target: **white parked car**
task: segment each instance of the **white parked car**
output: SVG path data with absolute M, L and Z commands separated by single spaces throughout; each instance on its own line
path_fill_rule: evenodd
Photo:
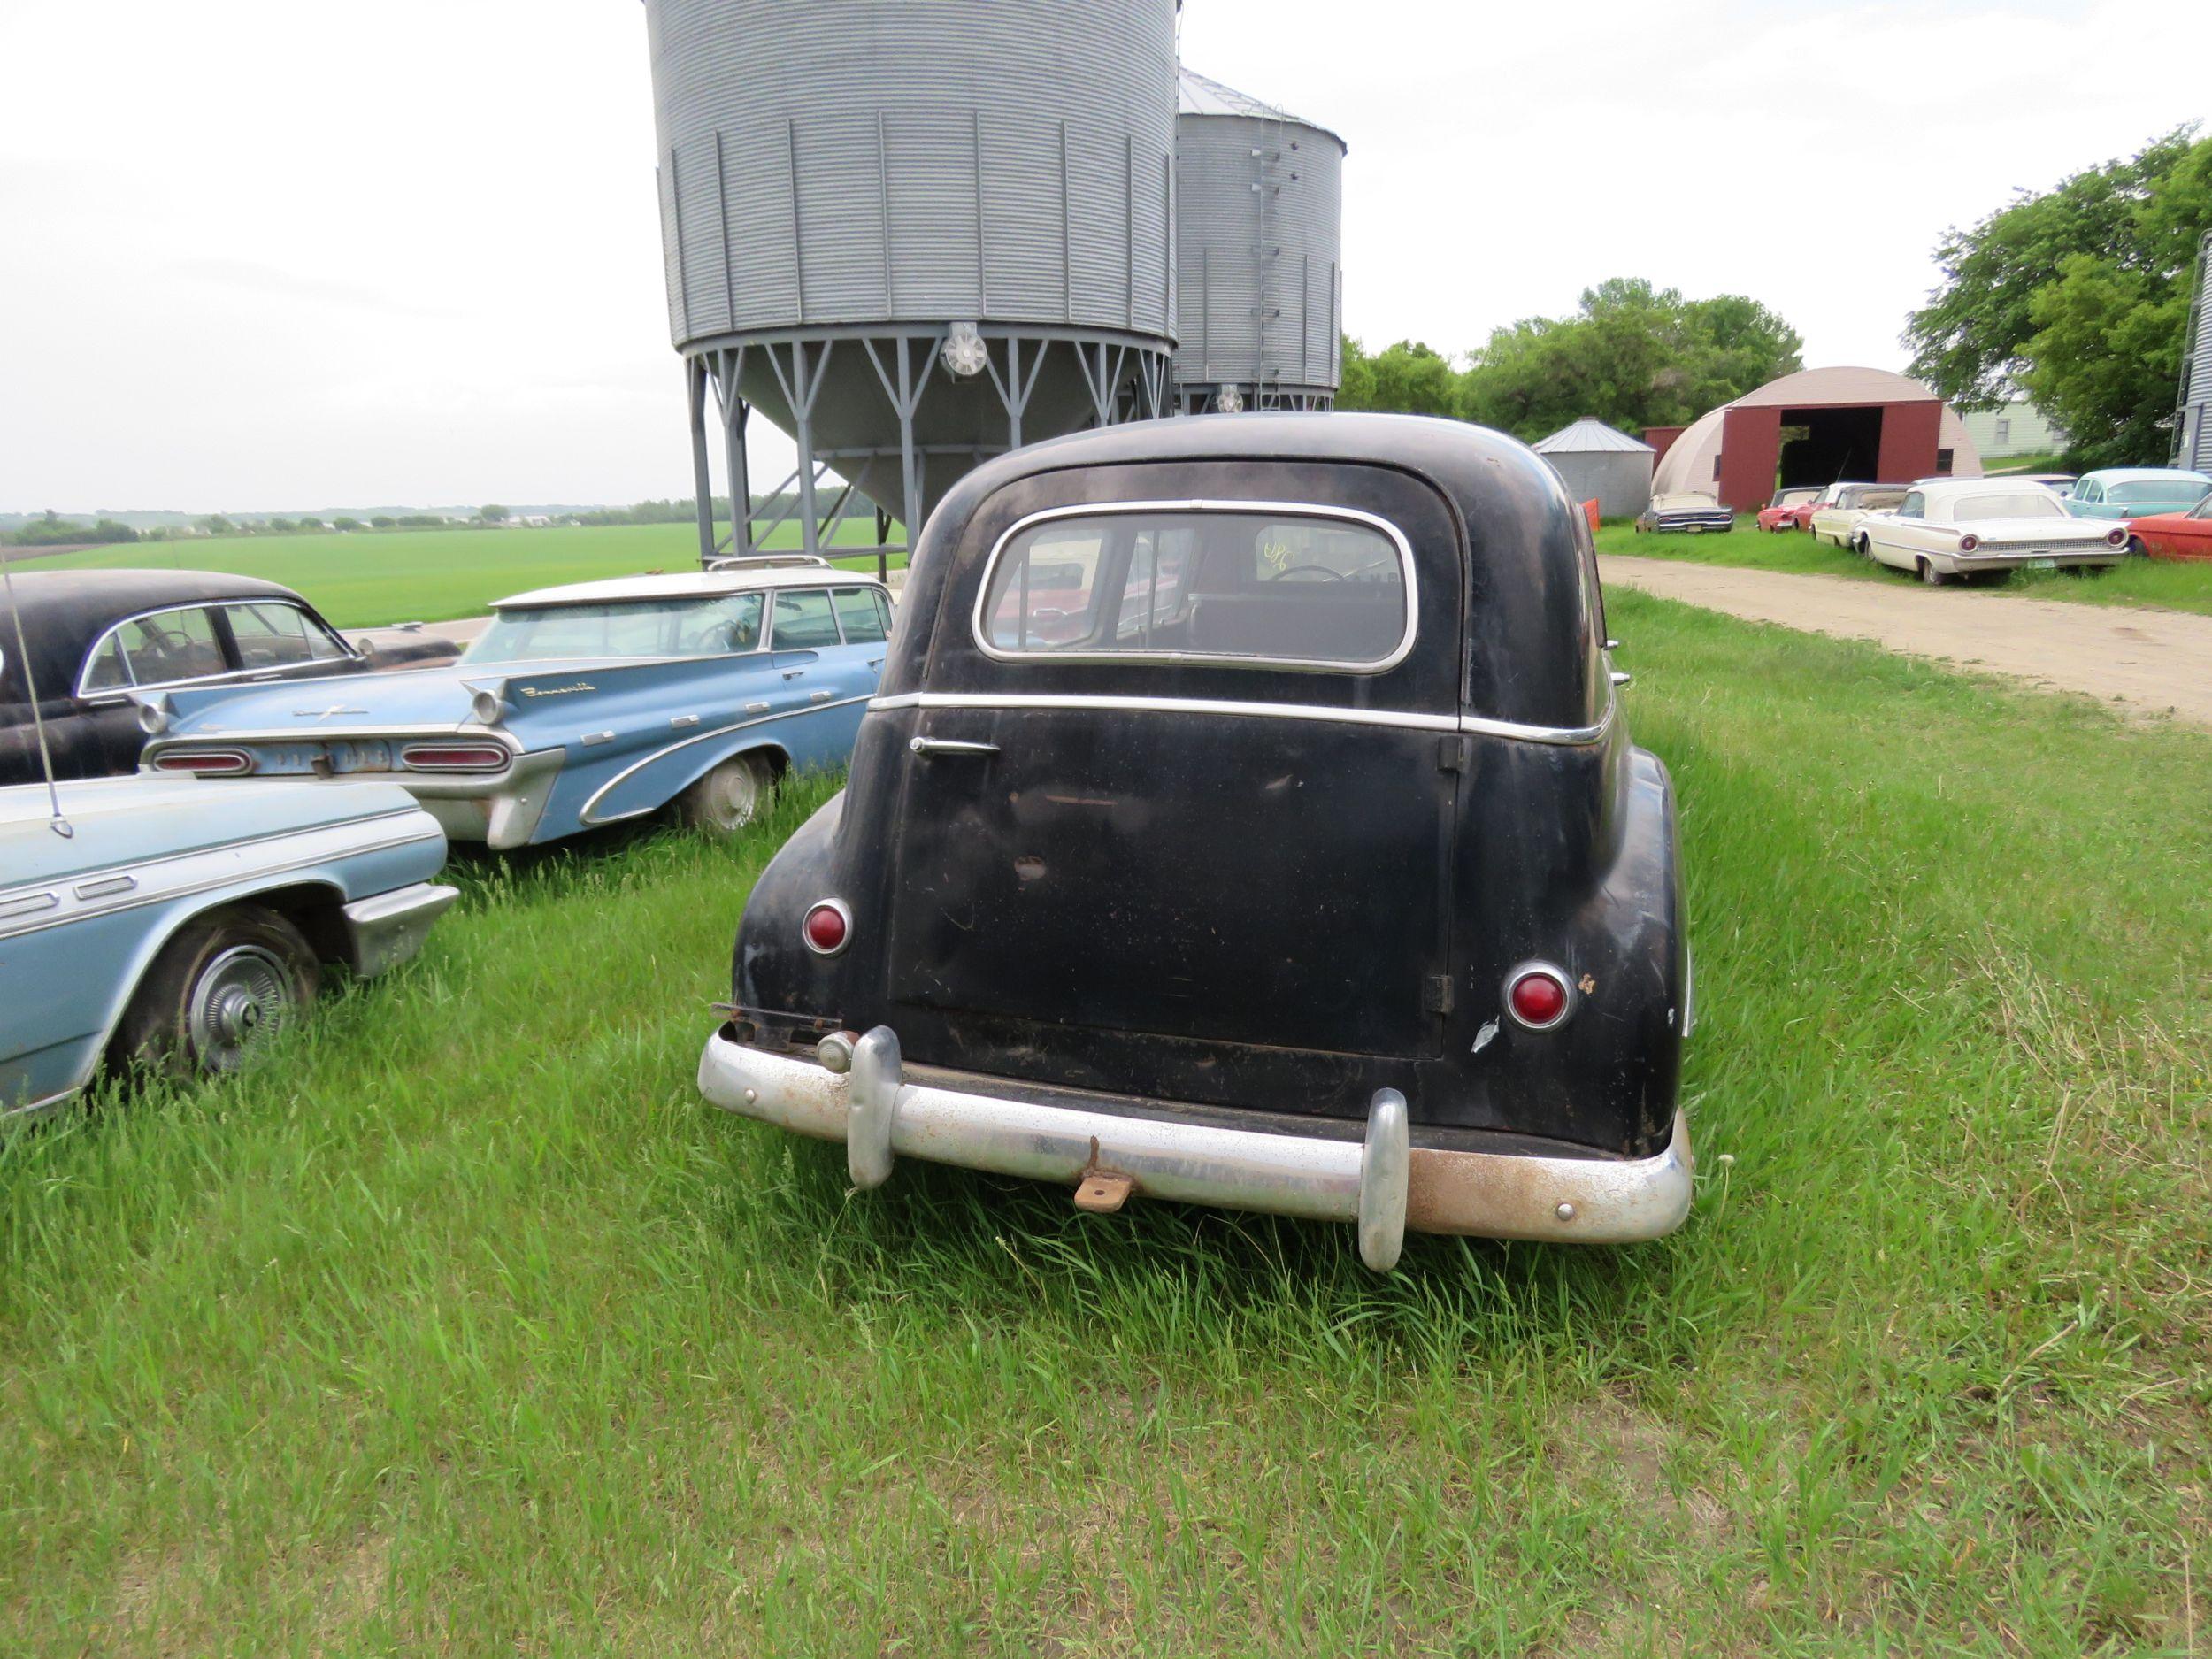
M 1929 584 L 1939 584 L 1978 572 L 2078 565 L 2103 568 L 2128 555 L 2125 526 L 2073 518 L 2055 492 L 2045 486 L 1998 480 L 1935 480 L 1913 485 L 1895 510 L 1866 514 L 1854 532 L 1853 547 L 1881 564 L 1917 572 Z
M 1824 541 L 1840 549 L 1855 546 L 1857 526 L 1869 513 L 1897 508 L 1904 499 L 1908 486 L 1839 481 L 1826 488 L 1808 518 L 1808 527 L 1816 541 Z

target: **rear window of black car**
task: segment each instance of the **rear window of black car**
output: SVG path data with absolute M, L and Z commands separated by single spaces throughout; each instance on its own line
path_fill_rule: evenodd
M 1403 536 L 1383 520 L 1331 509 L 1224 505 L 1142 505 L 1053 513 L 1018 525 L 994 551 L 974 619 L 979 643 L 993 657 L 1240 664 L 1361 672 L 1386 668 L 1402 659 L 1411 643 L 1413 609 L 1410 551 Z

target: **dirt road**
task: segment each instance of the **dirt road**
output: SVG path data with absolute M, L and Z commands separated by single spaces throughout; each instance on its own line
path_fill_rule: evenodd
M 1928 588 L 1620 556 L 1601 556 L 1601 578 L 1609 586 L 1627 587 L 1753 619 L 1842 638 L 1869 639 L 1894 650 L 2124 703 L 2134 711 L 2212 726 L 2212 617 L 2143 608 L 2080 604 Z

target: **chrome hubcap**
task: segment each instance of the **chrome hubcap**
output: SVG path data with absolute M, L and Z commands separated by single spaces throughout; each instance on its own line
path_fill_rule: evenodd
M 240 945 L 221 953 L 205 966 L 191 991 L 186 1012 L 187 1034 L 193 1052 L 208 1069 L 227 1071 L 237 1069 L 288 1024 L 292 1004 L 291 982 L 281 960 L 270 950 L 257 945 Z
M 750 822 L 756 811 L 758 795 L 758 782 L 749 765 L 740 764 L 726 767 L 718 773 L 711 788 L 710 801 L 712 812 L 717 823 L 726 830 L 740 829 Z

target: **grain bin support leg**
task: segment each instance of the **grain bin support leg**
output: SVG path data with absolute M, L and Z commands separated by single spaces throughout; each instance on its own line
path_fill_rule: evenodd
M 701 565 L 704 567 L 714 557 L 713 506 L 705 418 L 707 396 L 707 368 L 703 359 L 695 357 L 685 359 L 695 479 L 695 508 Z
M 741 556 L 752 552 L 751 503 L 747 437 L 751 408 L 738 393 L 746 349 L 742 347 L 720 354 L 717 383 L 719 394 L 733 525 L 730 552 Z

